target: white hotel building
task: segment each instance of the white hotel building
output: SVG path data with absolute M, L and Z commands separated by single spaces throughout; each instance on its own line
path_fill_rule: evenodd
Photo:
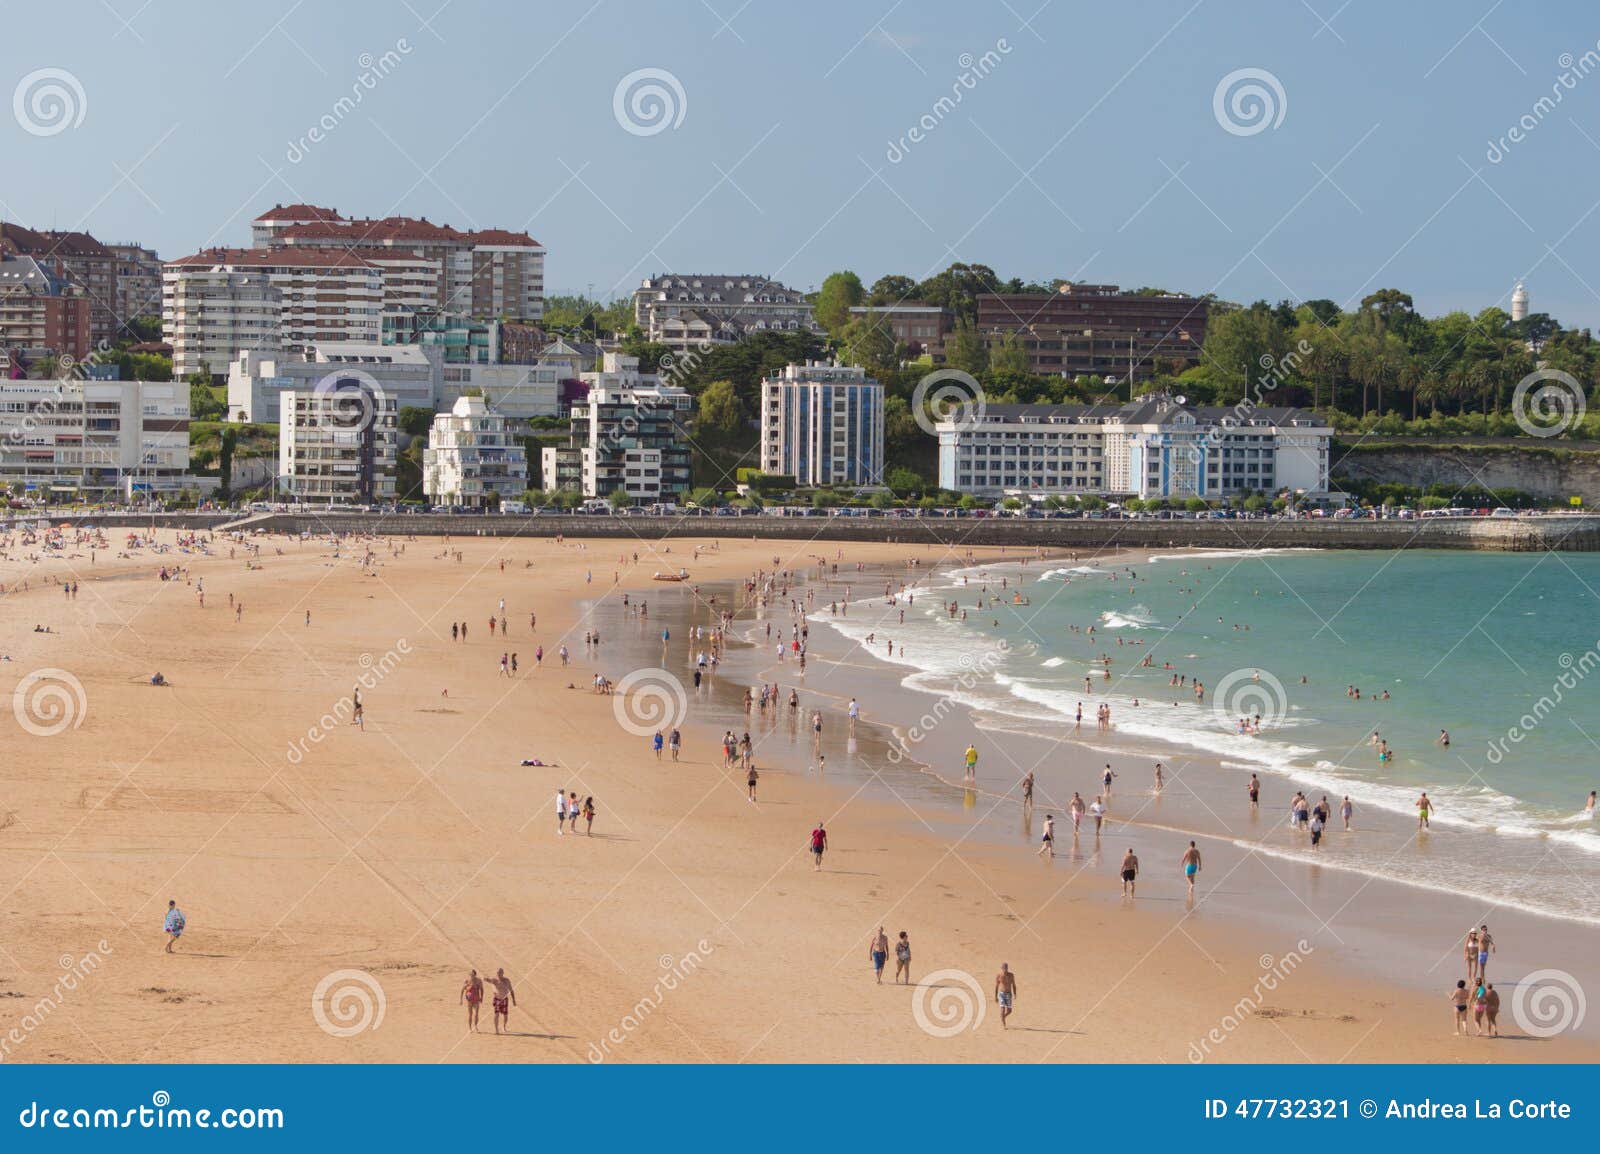
M 22 483 L 31 496 L 48 494 L 54 499 L 128 499 L 141 492 L 170 491 L 199 483 L 189 473 L 189 387 L 182 382 L 67 380 L 0 380 L 0 483 Z
M 509 435 L 507 418 L 491 411 L 480 396 L 463 396 L 455 401 L 452 411 L 434 416 L 428 446 L 424 451 L 423 476 L 424 492 L 432 502 L 476 508 L 484 504 L 487 493 L 496 491 L 501 497 L 518 498 L 528 489 L 528 472 L 525 448 Z
M 1116 406 L 989 405 L 980 413 L 938 423 L 940 487 L 984 497 L 1088 494 L 1147 498 L 1215 498 L 1288 489 L 1317 494 L 1329 492 L 1329 451 L 1333 430 L 1310 412 L 1292 408 L 1205 407 L 1189 405 L 1167 394 L 1150 394 Z
M 762 380 L 760 407 L 760 469 L 767 474 L 793 476 L 799 485 L 878 485 L 882 482 L 884 447 L 884 392 L 881 384 L 867 376 L 864 368 L 823 362 L 809 362 L 803 365 L 789 364 L 776 376 Z

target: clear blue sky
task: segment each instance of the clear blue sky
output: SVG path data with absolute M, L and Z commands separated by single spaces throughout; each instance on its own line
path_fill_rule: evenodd
M 956 259 L 985 262 L 1004 275 L 1158 285 L 1238 299 L 1329 297 L 1344 303 L 1380 286 L 1404 287 L 1428 313 L 1506 302 L 1515 279 L 1526 275 L 1534 306 L 1578 327 L 1600 325 L 1600 71 L 1577 80 L 1556 108 L 1534 112 L 1571 58 L 1595 49 L 1600 17 L 1593 4 L 1305 0 L 1120 3 L 786 2 L 743 0 L 492 2 L 202 4 L 167 0 L 64 4 L 4 3 L 3 96 L 37 68 L 66 69 L 83 87 L 83 121 L 52 135 L 30 135 L 15 116 L 0 116 L 0 216 L 35 226 L 85 227 L 104 240 L 140 239 L 171 258 L 210 244 L 248 244 L 250 218 L 276 202 L 311 201 L 359 215 L 411 214 L 459 226 L 526 228 L 549 248 L 547 290 L 623 292 L 656 271 L 762 272 L 807 289 L 835 269 L 923 276 Z M 648 137 L 624 131 L 612 96 L 624 75 L 647 67 L 671 72 L 684 92 L 682 122 Z M 1283 120 L 1251 136 L 1227 133 L 1213 111 L 1218 81 L 1238 69 L 1265 69 L 1284 91 Z M 371 58 L 394 50 L 399 61 L 350 111 L 333 112 Z M 998 62 L 948 111 L 933 111 L 972 59 L 994 50 Z M 1524 115 L 1541 119 L 1494 164 L 1485 154 Z M 895 164 L 885 154 L 926 114 L 938 123 Z M 285 154 L 326 114 L 338 123 L 294 163 Z

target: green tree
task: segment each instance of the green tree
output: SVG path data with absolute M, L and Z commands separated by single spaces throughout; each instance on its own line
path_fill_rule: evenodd
M 634 500 L 623 487 L 612 491 L 607 498 L 608 502 L 613 509 L 621 509 L 632 505 Z
M 735 436 L 744 429 L 745 419 L 743 408 L 733 383 L 727 380 L 720 380 L 709 383 L 700 394 L 697 403 L 697 431 L 703 435 L 726 438 Z
M 989 365 L 989 353 L 973 322 L 964 321 L 959 323 L 946 339 L 946 366 L 978 376 L 988 371 Z
M 900 275 L 891 274 L 880 277 L 871 287 L 867 303 L 874 305 L 892 305 L 910 302 L 915 299 L 914 295 L 917 289 L 917 282 L 911 278 Z
M 427 437 L 431 431 L 434 412 L 430 409 L 413 406 L 402 406 L 399 413 L 398 424 L 400 431 L 413 437 Z
M 888 470 L 885 475 L 885 485 L 898 496 L 904 497 L 919 493 L 926 487 L 922 477 L 913 470 L 902 467 L 895 467 Z
M 898 349 L 894 338 L 884 318 L 864 314 L 852 316 L 838 333 L 844 358 L 849 364 L 859 365 L 874 373 L 881 373 L 894 368 L 898 363 Z
M 853 271 L 845 270 L 829 274 L 824 280 L 813 307 L 813 312 L 817 321 L 831 334 L 837 334 L 851 318 L 850 308 L 861 304 L 866 294 L 860 279 Z
M 989 350 L 988 359 L 988 371 L 991 375 L 1006 374 L 1028 377 L 1032 375 L 1032 363 L 1031 358 L 1020 337 L 1014 333 L 1005 333 L 998 337 Z

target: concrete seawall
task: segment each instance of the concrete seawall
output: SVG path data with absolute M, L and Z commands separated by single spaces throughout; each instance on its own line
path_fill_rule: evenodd
M 716 537 L 835 542 L 891 540 L 947 546 L 1000 545 L 1076 550 L 1121 547 L 1400 549 L 1411 548 L 1505 551 L 1600 551 L 1600 516 L 1554 516 L 1499 518 L 1445 518 L 1381 521 L 1182 521 L 865 518 L 686 517 L 678 518 L 399 515 L 326 515 L 278 514 L 253 518 L 248 527 L 273 532 L 375 532 L 392 535 L 629 537 L 645 540 Z

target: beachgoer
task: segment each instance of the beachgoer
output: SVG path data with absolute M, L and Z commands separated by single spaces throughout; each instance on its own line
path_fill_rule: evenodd
M 1053 845 L 1054 841 L 1054 820 L 1053 815 L 1047 814 L 1044 822 L 1040 848 L 1039 852 L 1040 856 L 1047 855 L 1052 858 L 1054 857 Z
M 1194 840 L 1191 840 L 1187 849 L 1181 859 L 1183 871 L 1188 884 L 1188 894 L 1192 897 L 1194 893 L 1197 874 L 1201 867 L 1201 855 Z
M 493 997 L 493 1023 L 495 1034 L 501 1033 L 502 1018 L 506 1027 L 506 1032 L 509 1032 L 509 1008 L 516 1000 L 513 984 L 505 975 L 502 967 L 496 971 L 496 976 L 487 980 L 495 989 Z
M 1002 963 L 1000 970 L 996 977 L 995 988 L 995 997 L 1000 1007 L 1002 1027 L 1007 1029 L 1007 1020 L 1012 1012 L 1017 991 L 1016 975 L 1010 971 L 1007 963 Z
M 1455 1031 L 1458 1035 L 1465 1036 L 1467 1032 L 1467 1016 L 1470 994 L 1465 980 L 1458 980 L 1455 987 L 1449 995 L 1454 1010 Z
M 900 982 L 903 976 L 905 984 L 910 984 L 911 980 L 910 968 L 911 958 L 911 949 L 907 932 L 902 930 L 899 934 L 895 949 L 897 966 L 895 975 L 896 983 Z
M 814 870 L 820 871 L 823 857 L 827 847 L 827 834 L 823 822 L 819 822 L 812 832 L 810 839 L 810 851 L 814 858 Z
M 458 1000 L 458 1004 L 465 1003 L 467 1007 L 467 1020 L 469 1029 L 475 1032 L 479 1029 L 479 1011 L 483 995 L 483 982 L 474 968 L 463 984 Z
M 1418 829 L 1431 828 L 1430 821 L 1430 814 L 1433 805 L 1424 790 L 1415 804 L 1418 811 Z
M 881 925 L 869 945 L 869 955 L 874 969 L 877 985 L 882 983 L 882 973 L 888 956 L 888 941 L 885 928 Z
M 1130 846 L 1121 862 L 1121 877 L 1124 896 L 1131 897 L 1135 896 L 1136 890 L 1136 879 L 1139 867 L 1138 858 Z
M 177 908 L 175 900 L 169 900 L 169 907 L 164 920 L 164 931 L 168 936 L 165 952 L 172 953 L 186 926 L 186 919 L 182 911 Z

